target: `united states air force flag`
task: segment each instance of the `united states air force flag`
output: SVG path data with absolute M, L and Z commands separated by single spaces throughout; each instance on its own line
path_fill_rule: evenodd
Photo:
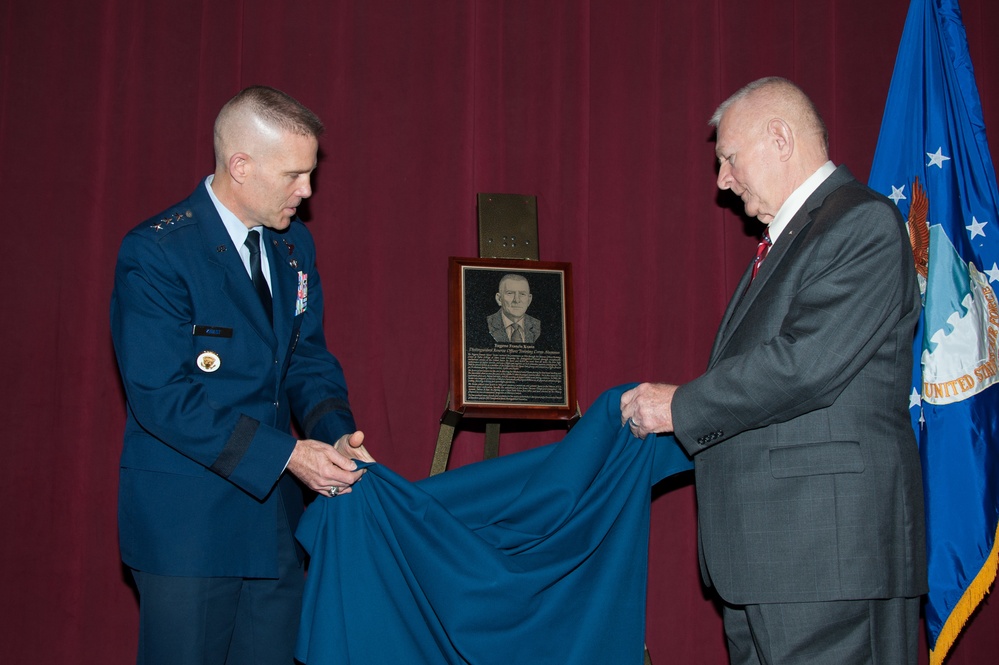
M 941 663 L 964 625 L 995 580 L 997 563 L 996 537 L 999 520 L 999 391 L 997 384 L 997 351 L 999 347 L 999 307 L 995 291 L 999 282 L 999 205 L 994 167 L 988 149 L 978 92 L 957 0 L 912 0 L 898 53 L 869 184 L 892 199 L 908 222 L 924 305 L 915 343 L 914 383 L 909 406 L 921 451 L 926 501 L 930 591 L 925 608 L 926 629 L 931 643 L 930 663 Z

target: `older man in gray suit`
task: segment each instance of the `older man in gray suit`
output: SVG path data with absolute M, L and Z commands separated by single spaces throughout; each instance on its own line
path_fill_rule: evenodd
M 539 320 L 526 314 L 533 298 L 528 281 L 524 276 L 517 274 L 506 274 L 501 278 L 495 299 L 500 309 L 486 318 L 489 333 L 496 342 L 535 343 L 540 336 L 541 324 Z
M 771 77 L 751 83 L 721 105 L 710 122 L 717 128 L 718 186 L 742 197 L 746 212 L 768 225 L 758 256 L 742 278 L 720 324 L 706 373 L 685 385 L 643 384 L 622 396 L 622 416 L 638 436 L 671 431 L 694 460 L 702 576 L 720 595 L 731 663 L 835 663 L 917 663 L 919 596 L 927 591 L 922 488 L 918 453 L 908 416 L 913 334 L 921 304 L 905 226 L 894 205 L 829 162 L 826 129 L 812 102 L 791 82 Z

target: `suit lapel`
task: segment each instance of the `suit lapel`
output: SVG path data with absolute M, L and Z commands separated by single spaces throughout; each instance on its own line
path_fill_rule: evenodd
M 723 318 L 709 361 L 710 367 L 722 356 L 724 348 L 758 296 L 783 260 L 794 253 L 793 248 L 797 239 L 812 220 L 813 211 L 820 207 L 829 194 L 854 179 L 846 167 L 840 166 L 812 193 L 792 218 L 767 255 L 755 279 L 750 284 L 751 263 L 744 274 Z
M 729 332 L 733 327 L 733 320 L 738 310 L 740 313 L 738 319 L 742 319 L 742 311 L 740 306 L 746 299 L 746 294 L 752 270 L 752 262 L 750 262 L 738 284 L 735 293 L 729 302 L 718 330 L 709 359 L 709 367 L 714 365 L 730 336 Z
M 287 235 L 278 233 L 266 228 L 264 235 L 270 268 L 273 304 L 273 332 L 277 339 L 285 340 L 290 338 L 295 315 L 295 309 L 298 290 L 299 273 L 297 267 L 289 263 L 294 245 L 286 242 Z M 286 349 L 280 348 L 278 353 L 284 353 Z

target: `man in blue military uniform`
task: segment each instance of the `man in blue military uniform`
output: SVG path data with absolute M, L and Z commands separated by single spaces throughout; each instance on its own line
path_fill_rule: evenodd
M 323 297 L 311 234 L 296 217 L 296 208 L 310 195 L 322 124 L 311 111 L 283 92 L 260 86 L 244 89 L 222 108 L 214 127 L 216 169 L 187 199 L 135 227 L 122 241 L 110 309 L 113 340 L 127 399 L 127 421 L 120 467 L 119 531 L 122 560 L 131 570 L 140 595 L 139 664 L 291 663 L 304 585 L 302 559 L 293 536 L 304 503 L 300 483 L 329 498 L 348 491 L 362 475 L 352 458 L 370 461 L 352 417 L 340 363 L 327 350 L 323 328 Z M 290 433 L 293 416 L 307 438 L 299 440 Z

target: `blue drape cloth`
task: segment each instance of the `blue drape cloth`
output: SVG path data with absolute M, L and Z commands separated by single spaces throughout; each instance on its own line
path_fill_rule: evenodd
M 630 385 L 606 391 L 561 442 L 474 464 L 413 483 L 374 463 L 350 494 L 332 499 L 318 498 L 307 510 L 296 535 L 311 556 L 296 657 L 308 665 L 587 663 L 641 663 L 644 640 L 650 487 L 664 477 L 693 467 L 673 437 L 636 438 L 620 424 L 619 397 Z

